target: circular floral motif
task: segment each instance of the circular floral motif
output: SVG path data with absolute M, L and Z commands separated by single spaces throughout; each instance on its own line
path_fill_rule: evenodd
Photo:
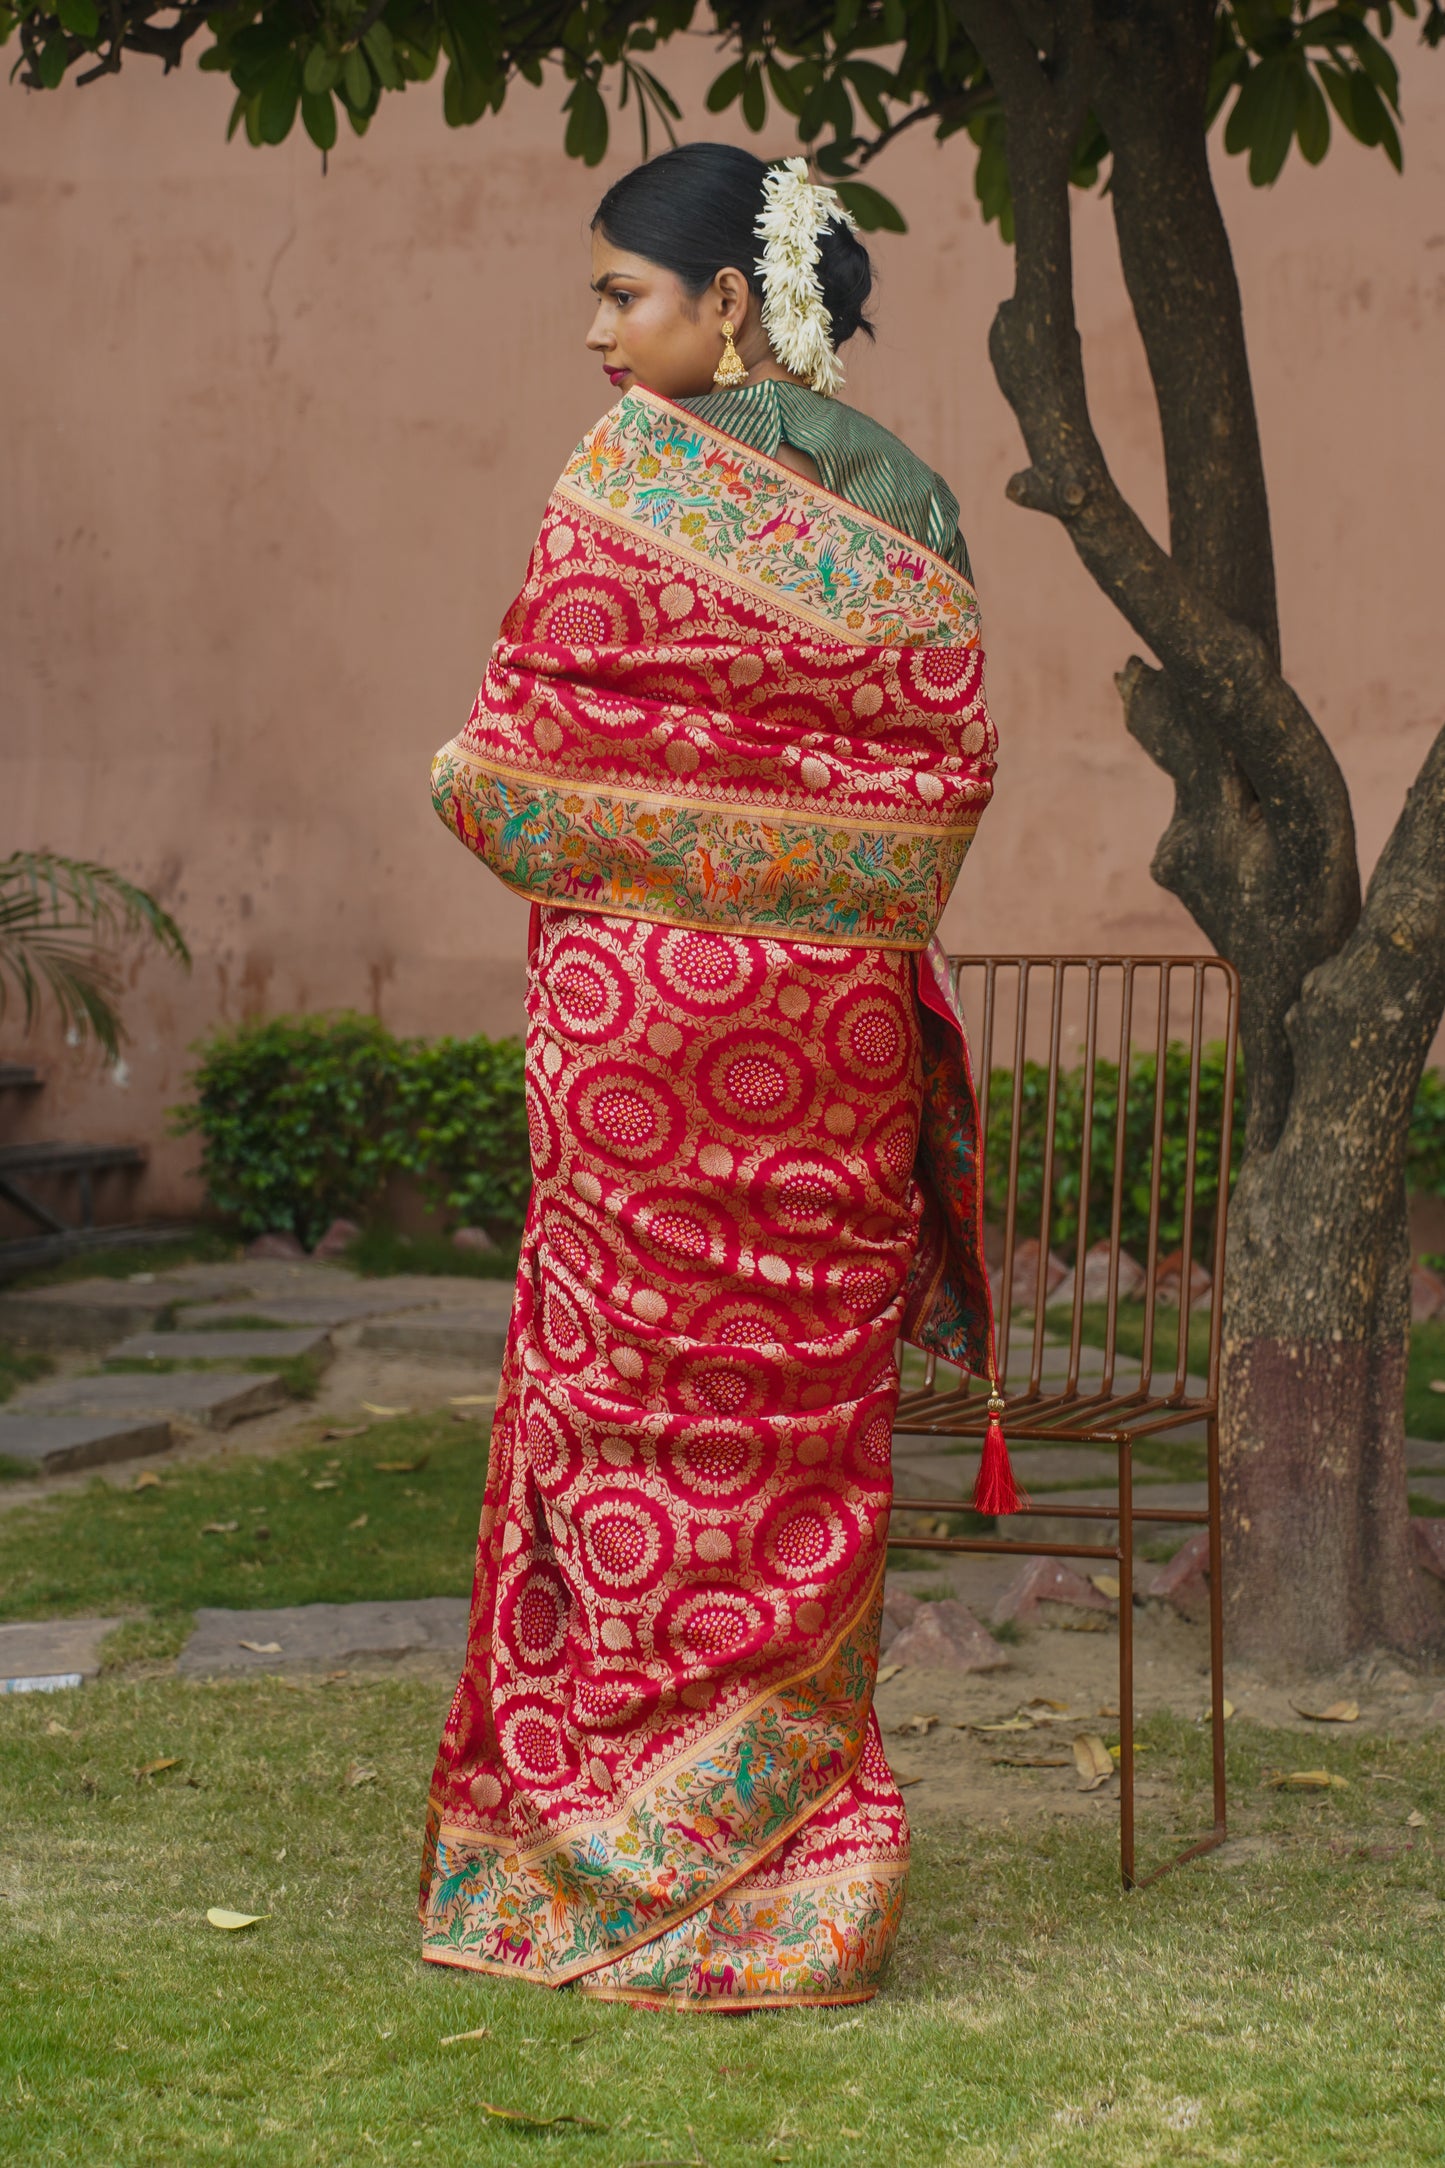
M 844 1231 L 848 1210 L 857 1204 L 856 1185 L 834 1159 L 810 1151 L 778 1153 L 763 1161 L 749 1183 L 748 1197 L 759 1227 L 769 1233 L 793 1236 L 840 1236 Z
M 635 639 L 640 629 L 621 583 L 616 588 L 582 577 L 555 582 L 546 601 L 540 605 L 528 629 L 531 641 L 575 649 L 601 645 L 623 645 Z
M 771 1369 L 740 1356 L 727 1358 L 680 1357 L 669 1369 L 669 1385 L 685 1409 L 694 1414 L 739 1418 L 755 1414 L 764 1403 L 773 1380 Z
M 859 686 L 852 696 L 851 706 L 854 715 L 860 720 L 866 720 L 878 714 L 883 706 L 884 697 L 882 689 L 875 683 L 870 682 Z
M 627 1199 L 619 1215 L 620 1226 L 652 1271 L 673 1282 L 696 1283 L 699 1276 L 727 1265 L 736 1255 L 736 1236 L 729 1218 L 710 1201 L 685 1187 L 665 1188 Z
M 977 649 L 973 646 L 933 643 L 923 646 L 913 646 L 903 649 L 901 675 L 905 686 L 921 706 L 940 712 L 956 712 L 977 673 Z
M 915 1052 L 917 1033 L 916 1021 L 906 1015 L 901 1002 L 891 990 L 864 990 L 847 997 L 832 1010 L 825 1035 L 835 1068 L 845 1079 L 878 1088 L 900 1081 Z
M 572 1720 L 578 1729 L 585 1732 L 615 1730 L 634 1723 L 657 1699 L 657 1689 L 646 1678 L 630 1678 L 624 1674 L 608 1679 L 577 1678 L 572 1687 Z
M 976 717 L 965 726 L 960 736 L 959 742 L 962 751 L 967 755 L 976 755 L 985 744 L 987 734 L 984 722 Z
M 555 1123 L 539 1092 L 528 1088 L 525 1094 L 525 1106 L 531 1166 L 534 1179 L 541 1181 L 551 1174 L 557 1162 L 558 1150 Z
M 672 1536 L 668 1523 L 658 1509 L 635 1494 L 605 1492 L 590 1499 L 576 1514 L 584 1558 L 591 1574 L 607 1588 L 633 1591 L 655 1583 L 672 1559 Z
M 595 1351 L 592 1340 L 577 1304 L 555 1278 L 546 1277 L 542 1285 L 540 1329 L 541 1339 L 553 1363 L 564 1369 L 575 1369 L 591 1359 Z
M 911 1178 L 917 1154 L 918 1129 L 916 1117 L 911 1114 L 900 1114 L 885 1121 L 869 1138 L 864 1157 L 876 1170 L 880 1185 L 886 1192 L 895 1193 Z
M 522 1669 L 542 1669 L 560 1654 L 567 1634 L 568 1610 L 565 1591 L 559 1575 L 550 1566 L 540 1566 L 525 1575 L 512 1594 L 504 1612 L 504 1627 L 512 1652 Z
M 663 589 L 658 598 L 660 608 L 667 618 L 678 621 L 690 615 L 696 602 L 695 592 L 683 582 L 673 582 Z
M 579 1457 L 577 1447 L 556 1410 L 534 1390 L 527 1395 L 525 1418 L 526 1459 L 532 1473 L 538 1482 L 554 1490 L 561 1487 L 575 1468 Z
M 857 1263 L 846 1267 L 837 1274 L 835 1283 L 840 1300 L 848 1310 L 867 1316 L 874 1315 L 886 1308 L 896 1292 L 896 1278 L 872 1263 Z
M 558 1712 L 540 1701 L 530 1700 L 513 1705 L 499 1722 L 498 1730 L 503 1756 L 530 1783 L 536 1785 L 554 1784 L 565 1779 L 569 1773 Z
M 763 967 L 758 944 L 737 937 L 684 928 L 653 928 L 645 944 L 645 963 L 650 979 L 664 990 L 667 999 L 692 1015 L 735 1014 L 754 998 Z
M 844 1556 L 852 1531 L 845 1524 L 835 1497 L 821 1492 L 792 1496 L 777 1503 L 760 1527 L 757 1553 L 766 1571 L 781 1582 L 815 1581 L 827 1575 Z
M 635 1006 L 635 996 L 624 974 L 597 943 L 581 938 L 559 943 L 546 963 L 542 986 L 555 1014 L 558 1029 L 573 1039 L 593 1044 L 612 1043 L 628 1026 Z
M 692 1319 L 696 1338 L 732 1347 L 763 1349 L 778 1348 L 785 1344 L 796 1323 L 791 1311 L 763 1296 L 728 1296 L 716 1297 L 697 1311 Z
M 785 1124 L 798 1115 L 810 1086 L 812 1078 L 785 1039 L 770 1032 L 745 1032 L 729 1035 L 709 1053 L 698 1072 L 698 1093 L 708 1114 L 735 1131 L 754 1132 Z
M 590 1289 L 596 1289 L 604 1277 L 604 1261 L 598 1245 L 577 1219 L 564 1209 L 549 1207 L 542 1215 L 540 1231 L 541 1246 L 549 1258 L 565 1269 L 574 1279 Z
M 697 1429 L 685 1432 L 673 1443 L 669 1454 L 681 1489 L 698 1497 L 739 1501 L 756 1489 L 762 1461 L 762 1440 L 748 1431 L 733 1428 Z
M 752 1597 L 732 1589 L 712 1588 L 683 1595 L 671 1605 L 664 1625 L 668 1640 L 691 1660 L 715 1664 L 733 1662 L 762 1648 L 771 1636 L 774 1621 Z
M 568 1094 L 568 1110 L 577 1134 L 632 1167 L 649 1170 L 660 1168 L 676 1155 L 684 1131 L 683 1111 L 675 1093 L 639 1066 L 631 1063 L 612 1063 L 579 1079 Z

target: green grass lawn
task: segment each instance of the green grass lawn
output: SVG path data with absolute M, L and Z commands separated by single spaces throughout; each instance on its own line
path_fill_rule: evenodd
M 0 1618 L 150 1613 L 115 1637 L 108 1652 L 125 1661 L 170 1654 L 183 1641 L 190 1612 L 199 1606 L 265 1607 L 313 1602 L 468 1594 L 485 1466 L 487 1423 L 434 1415 L 376 1422 L 360 1437 L 323 1441 L 318 1420 L 315 1445 L 267 1460 L 231 1451 L 214 1460 L 177 1465 L 153 1462 L 159 1485 L 120 1489 L 96 1477 L 83 1488 L 0 1514 Z
M 1117 1889 L 1112 1812 L 1086 1824 L 980 1829 L 936 1821 L 919 1832 L 904 1935 L 885 1994 L 865 2009 L 716 2018 L 645 2013 L 420 1965 L 413 1908 L 423 1794 L 448 1691 L 442 1683 L 344 1678 L 331 1683 L 103 1681 L 81 1693 L 0 1701 L 0 2159 L 39 2168 L 61 2163 L 432 2164 L 445 2168 L 783 2162 L 914 2168 L 943 2164 L 1237 2163 L 1316 2168 L 1438 2162 L 1445 2115 L 1438 2032 L 1445 1993 L 1445 1909 L 1434 1833 L 1445 1807 L 1439 1748 L 1333 1737 L 1306 1750 L 1349 1778 L 1348 1791 L 1279 1794 L 1261 1786 L 1267 1763 L 1301 1753 L 1300 1743 L 1240 1729 L 1230 1756 L 1239 1814 L 1263 1848 L 1230 1869 L 1194 1867 L 1131 1897 Z M 1147 1734 L 1179 1774 L 1171 1815 L 1182 1830 L 1203 1812 L 1204 1739 L 1178 1723 Z M 271 1915 L 237 1936 L 207 1926 L 212 1905 Z M 488 2115 L 485 2103 L 535 2117 L 581 2117 L 536 2131 Z M 135 1773 L 168 1756 L 176 1765 L 150 1778 Z

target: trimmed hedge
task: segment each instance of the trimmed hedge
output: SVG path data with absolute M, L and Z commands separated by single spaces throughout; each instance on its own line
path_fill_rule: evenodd
M 374 1019 L 345 1013 L 320 1017 L 275 1019 L 220 1031 L 197 1047 L 199 1059 L 189 1078 L 195 1103 L 172 1111 L 173 1129 L 202 1136 L 201 1170 L 212 1207 L 246 1234 L 286 1230 L 310 1248 L 336 1217 L 364 1218 L 393 1171 L 414 1176 L 428 1205 L 442 1207 L 456 1223 L 485 1226 L 500 1242 L 515 1239 L 525 1213 L 531 1175 L 523 1087 L 523 1048 L 519 1039 L 397 1039 Z
M 365 1217 L 393 1171 L 414 1177 L 428 1205 L 442 1208 L 454 1223 L 485 1226 L 503 1244 L 516 1239 L 531 1186 L 521 1041 L 516 1038 L 397 1039 L 372 1018 L 342 1013 L 241 1025 L 202 1042 L 190 1079 L 195 1102 L 172 1113 L 176 1130 L 202 1136 L 202 1171 L 213 1208 L 248 1234 L 287 1229 L 311 1247 L 335 1217 Z M 1061 1072 L 1055 1134 L 1053 1245 L 1065 1251 L 1076 1238 L 1085 1069 Z M 1195 1254 L 1206 1262 L 1212 1243 L 1224 1070 L 1223 1046 L 1208 1046 L 1201 1062 Z M 1161 1184 L 1162 1247 L 1177 1247 L 1181 1234 L 1188 1081 L 1187 1049 L 1172 1043 L 1166 1052 L 1165 1159 Z M 1148 1216 L 1148 1140 L 1152 1122 L 1156 1059 L 1143 1053 L 1129 1064 L 1126 1123 L 1139 1177 L 1123 1199 L 1122 1241 L 1131 1250 L 1142 1248 Z M 1425 1072 L 1408 1137 L 1407 1180 L 1413 1190 L 1445 1196 L 1445 1072 Z M 1096 1063 L 1089 1239 L 1108 1234 L 1119 1079 L 1116 1064 Z M 1026 1232 L 1039 1221 L 1047 1071 L 1027 1062 L 1023 1079 L 1019 1225 Z M 1012 1071 L 996 1067 L 991 1076 L 986 1211 L 1002 1216 L 1011 1123 Z M 1233 1146 L 1236 1167 L 1243 1131 L 1242 1066 Z

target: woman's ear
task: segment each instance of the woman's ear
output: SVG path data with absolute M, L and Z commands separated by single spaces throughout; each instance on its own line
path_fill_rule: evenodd
M 745 275 L 735 268 L 727 267 L 715 274 L 712 291 L 716 301 L 718 321 L 730 320 L 736 332 L 741 332 L 746 325 L 752 294 Z

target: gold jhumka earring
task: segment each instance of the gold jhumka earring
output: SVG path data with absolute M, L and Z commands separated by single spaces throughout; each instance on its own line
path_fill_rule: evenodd
M 715 385 L 724 388 L 733 388 L 745 382 L 749 371 L 737 351 L 734 342 L 734 326 L 730 320 L 723 320 L 721 330 L 725 345 L 713 379 Z

